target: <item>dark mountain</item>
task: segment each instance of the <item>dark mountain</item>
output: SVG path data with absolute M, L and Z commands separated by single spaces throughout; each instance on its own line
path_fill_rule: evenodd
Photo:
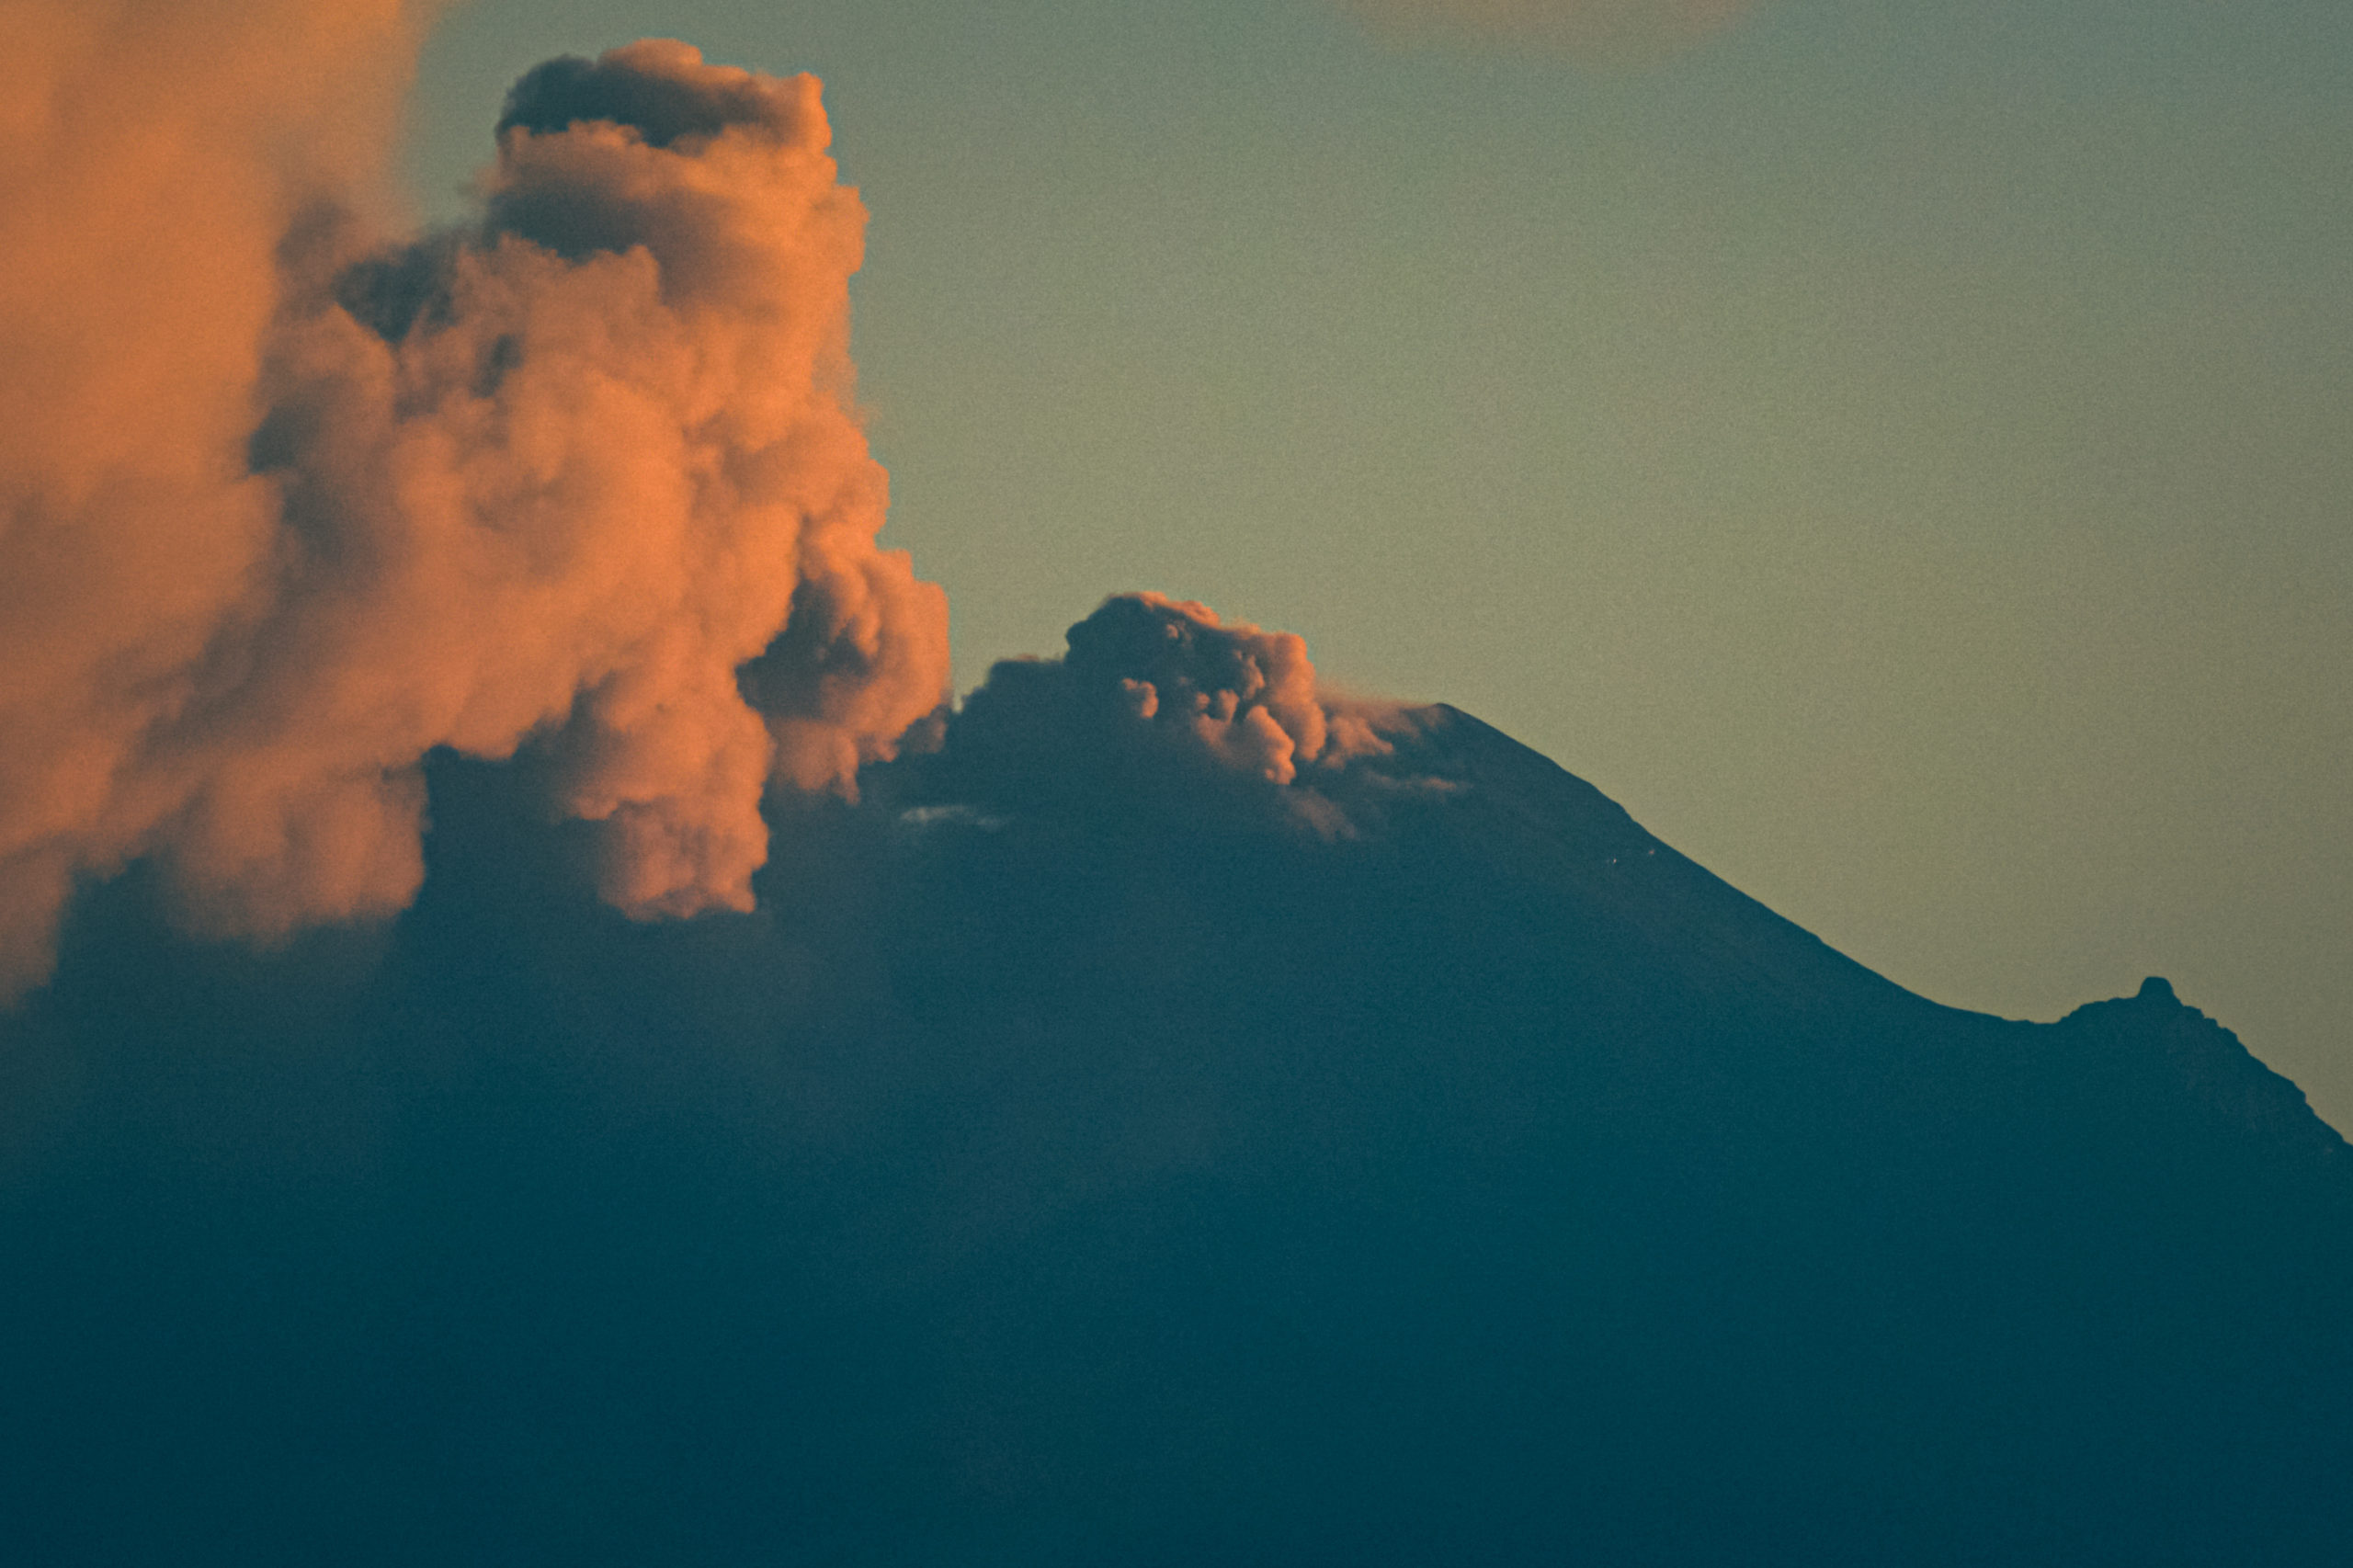
M 1659 843 L 1587 784 L 1451 709 L 1387 716 L 1388 751 L 1291 787 L 1074 747 L 1064 706 L 1020 707 L 1062 665 L 1018 667 L 972 699 L 938 755 L 869 770 L 864 803 L 782 806 L 760 915 L 652 927 L 594 908 L 569 831 L 542 826 L 507 772 L 437 762 L 431 869 L 422 901 L 388 931 L 320 934 L 261 957 L 167 937 L 139 874 L 85 897 L 55 984 L 0 1023 L 0 1557 L 28 1564 L 2339 1564 L 2353 1528 L 2353 1156 L 2297 1092 L 2159 981 L 2043 1026 L 1944 1009 L 1853 963 Z

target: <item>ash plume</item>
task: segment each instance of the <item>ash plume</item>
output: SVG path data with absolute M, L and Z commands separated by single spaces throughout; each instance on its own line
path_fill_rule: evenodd
M 256 937 L 404 907 L 421 882 L 426 753 L 541 756 L 554 812 L 599 824 L 601 892 L 638 917 L 746 907 L 768 844 L 759 803 L 770 785 L 846 791 L 947 693 L 945 596 L 876 542 L 888 493 L 854 406 L 847 282 L 860 262 L 865 211 L 836 175 L 817 82 L 710 66 L 685 44 L 654 41 L 538 68 L 513 91 L 473 225 L 409 242 L 386 240 L 388 137 L 424 16 L 412 5 L 41 3 L 24 13 L 28 66 L 0 143 L 0 349 L 13 368 L 0 432 L 0 998 L 47 973 L 61 913 L 75 884 L 152 858 L 192 929 Z
M 1386 777 L 1349 764 L 1390 757 L 1395 748 L 1383 732 L 1413 727 L 1403 709 L 1340 698 L 1321 687 L 1301 636 L 1225 620 L 1205 605 L 1145 591 L 1115 596 L 1069 630 L 1064 657 L 1000 661 L 948 724 L 938 756 L 926 760 L 927 789 L 940 800 L 987 808 L 1075 798 L 1100 800 L 1107 786 L 1125 795 L 1182 800 L 1301 820 L 1327 834 L 1350 831 L 1349 804 Z
M 943 597 L 876 543 L 886 495 L 853 404 L 847 303 L 864 215 L 835 174 L 815 83 L 715 68 L 673 42 L 542 65 L 515 86 L 472 224 L 406 236 L 381 181 L 417 13 L 387 0 L 0 0 L 18 63 L 0 123 L 0 1002 L 62 961 L 0 1024 L 0 1564 L 645 1568 L 1191 1565 L 2344 1565 L 2353 1500 L 2353 1151 L 2234 1035 L 2158 980 L 2045 1025 L 1943 1007 L 1867 969 L 1678 854 L 1595 787 L 1462 711 L 1346 699 L 1319 680 L 1302 641 L 1153 593 L 1116 596 L 1072 628 L 1062 657 L 1006 662 L 949 710 Z M 254 937 L 401 907 L 400 920 L 278 944 L 188 942 L 168 922 Z M 577 840 L 599 845 L 603 893 L 635 922 L 578 896 Z M 758 895 L 761 917 L 652 924 Z

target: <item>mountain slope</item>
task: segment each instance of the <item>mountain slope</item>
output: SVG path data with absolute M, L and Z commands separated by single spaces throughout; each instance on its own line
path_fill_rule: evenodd
M 1853 963 L 1660 844 L 1597 791 L 1467 715 L 1438 708 L 1387 717 L 1386 747 L 1312 778 L 1325 802 L 1302 817 L 1277 786 L 1120 767 L 1050 783 L 951 728 L 940 753 L 870 771 L 863 804 L 784 807 L 760 916 L 649 928 L 594 909 L 571 852 L 500 771 L 438 763 L 432 871 L 419 905 L 381 937 L 322 935 L 272 957 L 191 947 L 161 935 L 136 878 L 85 904 L 58 984 L 1 1025 L 0 1240 L 7 1257 L 0 1509 L 28 1562 L 1692 1563 L 2336 1562 L 2353 1520 L 2353 1168 L 2300 1096 L 2159 983 L 2041 1027 L 1939 1008 Z

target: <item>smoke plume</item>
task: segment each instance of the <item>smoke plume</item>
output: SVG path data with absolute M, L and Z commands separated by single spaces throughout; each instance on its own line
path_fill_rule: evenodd
M 1065 657 L 1001 661 L 949 722 L 939 755 L 924 767 L 935 798 L 990 809 L 1015 809 L 1026 801 L 1180 797 L 1248 810 L 1252 804 L 1328 834 L 1351 830 L 1350 809 L 1366 790 L 1399 782 L 1349 764 L 1387 758 L 1394 749 L 1382 732 L 1413 725 L 1403 709 L 1343 699 L 1321 688 L 1301 636 L 1225 621 L 1205 605 L 1147 592 L 1115 596 L 1068 631 Z
M 1747 8 L 1747 0 L 1335 0 L 1379 36 L 1407 42 L 1450 38 L 1474 40 L 1601 57 L 1654 57 L 1693 43 L 1727 25 Z
M 946 695 L 945 597 L 876 541 L 887 494 L 853 407 L 847 282 L 860 263 L 864 210 L 836 176 L 817 83 L 709 66 L 687 45 L 655 41 L 536 69 L 511 94 L 477 222 L 462 231 L 389 243 L 381 215 L 388 137 L 423 17 L 414 5 L 37 0 L 14 31 L 22 60 L 0 144 L 0 351 L 12 370 L 0 400 L 0 997 L 43 975 L 74 885 L 152 857 L 194 929 L 269 937 L 307 923 L 396 911 L 420 884 L 426 754 L 541 757 L 555 812 L 598 824 L 604 896 L 640 917 L 745 907 L 768 841 L 759 805 L 769 784 L 844 791 Z

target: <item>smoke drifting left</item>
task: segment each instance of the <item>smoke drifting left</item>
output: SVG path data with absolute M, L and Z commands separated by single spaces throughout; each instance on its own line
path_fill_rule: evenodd
M 948 696 L 946 598 L 876 540 L 887 496 L 854 406 L 847 283 L 860 262 L 864 210 L 837 177 L 817 84 L 710 66 L 685 44 L 654 41 L 540 67 L 514 88 L 474 224 L 412 240 L 382 231 L 384 155 L 421 17 L 394 2 L 145 5 L 36 0 L 13 29 L 23 69 L 0 147 L 0 349 L 10 368 L 0 416 L 0 999 L 40 981 L 75 883 L 152 858 L 191 928 L 256 937 L 404 907 L 420 886 L 426 802 L 420 761 L 436 747 L 494 760 L 533 747 L 557 814 L 597 823 L 602 894 L 639 917 L 746 907 L 768 844 L 760 802 L 770 784 L 841 792 Z

